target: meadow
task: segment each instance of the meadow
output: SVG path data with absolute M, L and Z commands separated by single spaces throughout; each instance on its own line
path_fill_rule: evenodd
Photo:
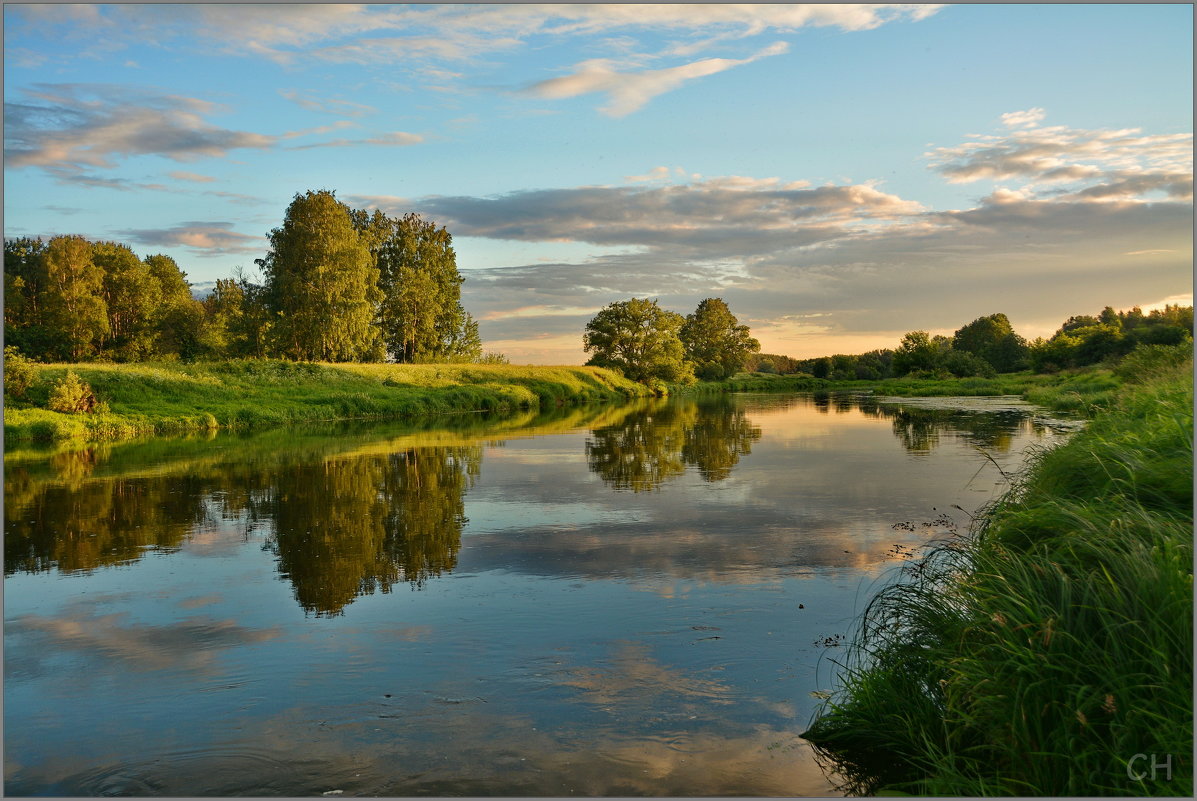
M 462 412 L 548 409 L 575 403 L 618 401 L 650 395 L 648 389 L 602 368 L 458 364 L 405 365 L 301 363 L 278 360 L 235 360 L 222 362 L 97 363 L 37 365 L 37 377 L 22 399 L 7 402 L 4 415 L 6 442 L 71 440 L 114 440 L 149 435 L 177 434 L 221 428 L 242 429 L 306 422 L 360 419 L 409 419 Z M 96 413 L 70 414 L 47 409 L 53 386 L 70 371 L 87 384 L 101 406 Z

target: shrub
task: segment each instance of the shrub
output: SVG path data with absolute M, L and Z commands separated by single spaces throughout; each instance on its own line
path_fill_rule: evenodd
M 4 350 L 3 376 L 4 380 L 4 394 L 14 398 L 23 398 L 29 388 L 38 379 L 38 368 L 36 363 L 20 354 L 17 348 L 13 346 L 6 346 Z
M 101 405 L 98 401 L 89 385 L 83 381 L 72 371 L 68 370 L 65 376 L 54 384 L 49 397 L 48 406 L 51 410 L 69 414 L 89 413 L 102 411 Z
M 1190 340 L 1176 345 L 1141 345 L 1125 357 L 1114 370 L 1116 375 L 1129 383 L 1140 383 L 1179 367 L 1193 358 L 1193 344 Z

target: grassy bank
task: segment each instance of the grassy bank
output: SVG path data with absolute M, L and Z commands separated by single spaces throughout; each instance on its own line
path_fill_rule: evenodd
M 23 400 L 5 405 L 5 442 L 77 439 L 110 440 L 157 434 L 174 434 L 220 428 L 239 429 L 300 422 L 372 418 L 407 419 L 429 415 L 488 410 L 541 409 L 582 402 L 620 400 L 647 395 L 649 390 L 601 368 L 488 365 L 319 364 L 264 360 L 194 363 L 170 363 L 39 365 L 38 378 Z M 109 411 L 96 414 L 63 414 L 46 409 L 52 386 L 70 369 L 86 382 Z
M 694 392 L 782 392 L 795 391 L 866 392 L 877 395 L 907 397 L 942 397 L 1016 395 L 1043 407 L 1059 411 L 1089 414 L 1109 404 L 1124 380 L 1115 370 L 1090 366 L 1048 375 L 1026 372 L 1000 375 L 993 378 L 976 377 L 939 379 L 915 378 L 900 378 L 846 381 L 832 381 L 803 374 L 785 375 L 742 373 L 724 381 L 699 383 L 688 391 Z
M 1191 795 L 1193 791 L 1192 480 L 1193 385 L 1191 361 L 1185 366 L 1138 371 L 1087 429 L 1057 449 L 1041 453 L 1009 493 L 981 516 L 966 539 L 943 545 L 907 568 L 908 577 L 873 598 L 840 672 L 841 684 L 805 735 L 837 767 L 855 793 L 888 791 L 936 795 Z M 1152 758 L 1161 765 L 1171 754 L 1171 770 L 1152 770 Z

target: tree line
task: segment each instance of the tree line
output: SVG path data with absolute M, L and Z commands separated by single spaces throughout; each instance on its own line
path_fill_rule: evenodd
M 477 323 L 460 303 L 461 277 L 448 230 L 413 213 L 398 218 L 345 206 L 329 190 L 295 194 L 281 225 L 269 232 L 269 252 L 256 262 L 262 277 L 253 280 L 240 267 L 232 278 L 218 280 L 213 291 L 201 301 L 194 298 L 184 272 L 172 258 L 158 253 L 140 258 L 125 244 L 73 236 L 4 240 L 5 342 L 35 360 L 56 361 L 268 357 L 310 361 L 476 361 L 483 358 Z
M 751 336 L 748 326 L 742 325 L 721 298 L 708 298 L 700 302 L 694 313 L 686 316 L 661 308 L 656 300 L 634 298 L 609 304 L 587 323 L 584 338 L 584 350 L 592 355 L 586 364 L 618 370 L 631 380 L 651 385 L 667 382 L 687 384 L 697 379 L 717 380 L 731 376 L 742 369 L 749 356 L 760 349 L 760 343 Z
M 1027 370 L 1048 374 L 1064 369 L 1096 364 L 1124 356 L 1142 345 L 1177 345 L 1193 339 L 1193 306 L 1168 305 L 1145 314 L 1140 307 L 1118 312 L 1108 305 L 1097 315 L 1078 315 L 1068 318 L 1052 336 L 1028 341 L 1015 332 L 1007 317 L 1001 313 L 980 317 L 955 331 L 952 336 L 932 335 L 925 331 L 909 331 L 895 349 L 880 349 L 857 355 L 840 354 L 809 359 L 798 359 L 776 354 L 753 354 L 745 361 L 745 371 L 781 374 L 805 373 L 830 380 L 875 380 L 894 377 L 937 378 L 983 376 Z

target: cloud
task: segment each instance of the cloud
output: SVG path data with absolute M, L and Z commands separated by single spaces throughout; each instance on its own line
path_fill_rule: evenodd
M 777 42 L 744 59 L 709 58 L 674 67 L 636 72 L 621 72 L 613 68 L 613 62 L 606 59 L 595 59 L 575 65 L 576 73 L 539 82 L 526 89 L 529 94 L 546 99 L 563 99 L 596 92 L 606 93 L 609 102 L 599 110 L 611 116 L 621 117 L 638 110 L 654 97 L 677 88 L 690 80 L 711 75 L 764 58 L 788 52 L 788 45 L 784 42 Z
M 155 246 L 186 246 L 202 255 L 213 256 L 234 253 L 249 253 L 262 251 L 264 238 L 237 233 L 232 230 L 233 222 L 184 222 L 172 228 L 160 229 L 127 229 L 115 232 L 120 236 L 142 245 Z
M 401 216 L 411 211 L 413 202 L 409 199 L 391 195 L 350 195 L 342 196 L 343 201 L 354 208 L 377 209 L 390 216 Z
M 840 351 L 834 343 L 850 341 L 859 350 L 892 346 L 911 325 L 910 309 L 918 309 L 919 327 L 950 332 L 969 319 L 1003 310 L 1025 336 L 1050 335 L 1067 316 L 1111 304 L 1129 307 L 1191 288 L 1192 228 L 1191 135 L 1077 129 L 1055 125 L 981 137 L 935 151 L 930 167 L 951 180 L 1003 180 L 968 208 L 939 212 L 870 184 L 810 186 L 804 182 L 742 176 L 700 179 L 678 184 L 652 184 L 638 179 L 667 177 L 665 168 L 629 178 L 630 185 L 530 190 L 489 197 L 423 197 L 404 202 L 461 235 L 527 242 L 581 242 L 619 250 L 570 264 L 559 261 L 469 270 L 462 292 L 488 347 L 502 346 L 509 355 L 565 363 L 583 361 L 579 334 L 589 309 L 633 296 L 657 297 L 665 307 L 688 314 L 702 297 L 722 296 L 741 319 L 763 321 L 752 327 L 767 349 L 804 357 Z M 534 341 L 526 335 L 531 323 L 544 337 Z
M 1001 122 L 1008 127 L 1031 127 L 1037 125 L 1046 115 L 1045 109 L 1036 107 L 1028 110 L 1005 113 L 1001 115 Z
M 490 198 L 430 196 L 416 203 L 421 212 L 453 221 L 456 231 L 464 235 L 528 241 L 581 241 L 601 245 L 670 245 L 718 255 L 726 251 L 741 253 L 754 241 L 766 243 L 769 250 L 783 240 L 790 248 L 842 236 L 848 228 L 879 226 L 924 211 L 921 205 L 866 185 L 809 187 L 805 182 L 783 184 L 777 179 L 756 179 L 735 176 L 660 187 L 586 187 L 552 190 L 528 190 Z
M 630 183 L 645 182 L 656 182 L 669 180 L 671 176 L 671 172 L 669 168 L 664 166 L 656 166 L 645 175 L 633 176 L 625 176 L 624 180 Z
M 183 171 L 173 171 L 168 173 L 169 176 L 178 180 L 200 183 L 209 183 L 217 181 L 214 177 Z
M 31 103 L 6 103 L 5 154 L 7 166 L 15 168 L 34 166 L 78 171 L 86 168 L 113 167 L 119 159 L 142 155 L 158 155 L 176 161 L 191 161 L 207 157 L 220 157 L 237 148 L 264 149 L 273 146 L 278 137 L 214 127 L 203 118 L 217 110 L 216 105 L 199 99 L 107 85 L 64 84 L 38 84 L 24 91 Z
M 371 106 L 350 101 L 334 98 L 314 98 L 311 93 L 303 93 L 297 90 L 278 90 L 281 96 L 308 110 L 341 116 L 359 117 L 377 112 L 377 109 Z
M 288 149 L 299 150 L 326 147 L 375 146 L 398 147 L 415 145 L 424 141 L 424 137 L 418 134 L 396 131 L 365 139 L 337 139 L 328 141 L 292 147 Z
M 1160 194 L 1179 200 L 1192 197 L 1192 133 L 1145 135 L 1139 129 L 1091 130 L 1054 126 L 1025 128 L 1000 135 L 973 136 L 973 141 L 953 146 L 937 148 L 926 154 L 932 167 L 953 183 L 969 183 L 981 180 L 1024 180 L 1024 191 L 1034 191 L 1038 196 L 1064 195 L 1066 200 L 1097 202 L 1116 200 L 1144 201 Z M 1029 111 L 1002 115 L 1022 122 L 1041 108 Z M 1072 188 L 1061 190 L 1044 184 L 1074 184 Z
M 640 5 L 588 4 L 361 5 L 357 4 L 170 4 L 130 6 L 82 6 L 64 13 L 26 5 L 13 6 L 9 28 L 22 21 L 30 27 L 88 43 L 87 47 L 116 48 L 151 37 L 162 46 L 172 39 L 206 51 L 216 47 L 229 54 L 263 58 L 288 67 L 301 68 L 316 62 L 405 65 L 425 80 L 444 70 L 444 63 L 476 63 L 483 55 L 529 47 L 531 39 L 567 41 L 574 37 L 604 35 L 610 48 L 626 53 L 637 48 L 636 33 L 665 32 L 680 38 L 667 52 L 672 57 L 690 57 L 714 45 L 765 34 L 789 34 L 807 27 L 835 27 L 845 31 L 871 30 L 885 24 L 924 20 L 943 6 L 936 4 L 644 4 Z M 685 64 L 654 78 L 687 80 Z M 297 96 L 296 101 L 321 102 Z

